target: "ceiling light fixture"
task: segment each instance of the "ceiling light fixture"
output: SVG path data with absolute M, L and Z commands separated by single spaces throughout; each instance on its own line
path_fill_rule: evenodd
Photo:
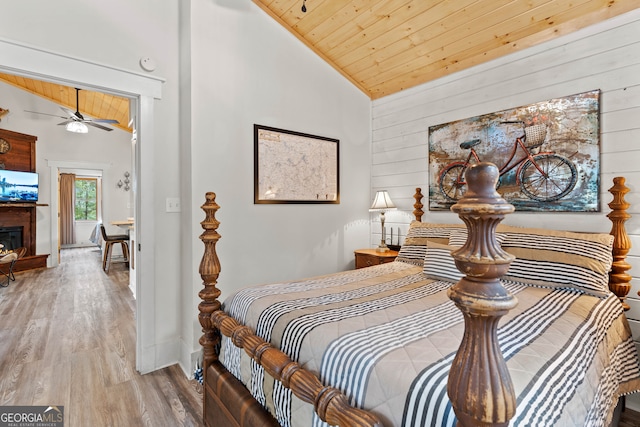
M 306 4 L 306 0 L 303 0 L 303 3 L 301 9 L 302 12 L 305 13 L 307 12 Z
M 70 132 L 77 133 L 88 133 L 88 126 L 81 122 L 73 121 L 66 124 L 65 129 Z

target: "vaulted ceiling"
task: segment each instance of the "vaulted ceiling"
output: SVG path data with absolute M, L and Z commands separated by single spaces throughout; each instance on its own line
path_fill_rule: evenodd
M 639 0 L 252 0 L 261 8 L 358 87 L 373 100 L 535 45 L 640 7 Z
M 261 8 L 372 99 L 376 99 L 535 45 L 640 7 L 638 0 L 252 0 Z M 79 112 L 92 118 L 116 119 L 120 123 L 116 126 L 129 132 L 129 99 L 82 89 L 79 95 Z M 74 88 L 1 73 L 0 80 L 75 111 L 76 101 Z
M 118 120 L 118 124 L 107 124 L 106 127 L 116 127 L 131 133 L 129 126 L 129 99 L 87 90 L 80 90 L 78 94 L 78 104 L 80 113 L 86 118 L 99 119 L 113 119 Z M 76 112 L 76 92 L 75 88 L 14 75 L 0 73 L 0 81 L 4 82 L 21 89 L 49 100 Z M 62 123 L 62 118 L 67 116 L 62 109 L 53 109 L 48 111 L 41 111 L 41 113 L 60 116 Z

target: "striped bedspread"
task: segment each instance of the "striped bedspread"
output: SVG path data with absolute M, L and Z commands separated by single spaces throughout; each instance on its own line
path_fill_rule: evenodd
M 463 317 L 445 293 L 452 283 L 428 279 L 420 268 L 400 261 L 301 281 L 242 289 L 223 304 L 227 312 L 317 375 L 323 382 L 343 390 L 353 405 L 371 410 L 389 427 L 455 426 L 455 417 L 446 393 L 447 374 L 463 333 Z M 616 296 L 600 298 L 573 291 L 533 286 L 507 281 L 504 285 L 518 298 L 518 306 L 500 321 L 498 336 L 515 387 L 518 406 L 511 426 L 607 426 L 619 396 L 640 389 L 640 366 L 627 321 Z M 221 361 L 284 426 L 303 427 L 326 425 L 313 414 L 312 406 L 300 401 L 227 339 L 222 340 Z

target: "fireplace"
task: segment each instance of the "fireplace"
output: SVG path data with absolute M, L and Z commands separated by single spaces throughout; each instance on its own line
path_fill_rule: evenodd
M 17 260 L 12 271 L 17 272 L 38 268 L 45 268 L 48 255 L 36 255 L 36 237 L 35 233 L 36 225 L 36 205 L 23 203 L 0 203 L 0 243 L 4 244 L 6 249 L 15 249 L 21 247 L 26 248 L 26 252 L 23 257 Z
M 1 242 L 8 246 L 18 244 L 27 248 L 27 256 L 31 256 L 35 255 L 35 222 L 36 210 L 35 206 L 25 206 L 22 204 L 13 203 L 15 204 L 5 204 L 0 207 L 0 230 L 19 230 L 21 235 L 21 242 L 11 241 L 9 235 L 14 233 L 4 231 Z
M 46 262 L 48 255 L 36 255 L 36 224 L 37 210 L 41 206 L 48 206 L 44 204 L 39 204 L 31 202 L 0 202 L 0 243 L 4 244 L 6 248 L 14 248 L 22 247 L 26 248 L 25 254 L 17 260 L 13 272 L 40 268 L 46 268 Z M 3 168 L 16 171 L 36 172 L 36 149 L 35 145 L 37 137 L 7 130 L 0 128 L 0 138 L 10 143 L 10 152 L 0 155 Z
M 0 244 L 2 244 L 4 250 L 13 250 L 23 246 L 23 226 L 15 226 L 13 227 L 0 227 Z

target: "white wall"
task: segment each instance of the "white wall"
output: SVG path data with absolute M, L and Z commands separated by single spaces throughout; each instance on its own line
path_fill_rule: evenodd
M 106 225 L 112 220 L 125 219 L 132 215 L 131 204 L 131 193 L 116 189 L 115 184 L 125 171 L 131 170 L 131 134 L 116 128 L 110 132 L 91 128 L 88 134 L 74 134 L 66 131 L 63 126 L 56 125 L 63 120 L 55 117 L 28 113 L 23 110 L 34 111 L 57 115 L 65 115 L 58 105 L 0 81 L 0 105 L 11 112 L 1 120 L 0 128 L 36 136 L 36 165 L 40 185 L 39 204 L 50 205 L 37 208 L 36 241 L 36 254 L 50 254 L 48 263 L 51 267 L 51 257 L 57 257 L 56 253 L 51 253 L 51 204 L 52 186 L 49 162 L 65 162 L 105 169 L 101 173 L 104 179 L 103 198 L 103 219 Z M 85 230 L 79 227 L 77 241 L 87 241 L 92 230 Z M 115 227 L 111 232 L 118 231 Z
M 137 255 L 136 271 L 142 271 L 146 279 L 138 281 L 138 286 L 145 287 L 148 292 L 140 294 L 137 302 L 145 307 L 138 314 L 138 354 L 144 355 L 136 361 L 138 366 L 144 372 L 177 362 L 180 349 L 180 292 L 181 266 L 178 257 L 167 255 L 167 240 L 174 245 L 182 238 L 179 215 L 165 213 L 165 198 L 179 196 L 180 182 L 178 125 L 178 70 L 178 0 L 117 0 L 106 2 L 95 0 L 62 0 L 55 3 L 38 0 L 27 0 L 3 5 L 0 38 L 35 47 L 44 51 L 59 54 L 53 60 L 58 76 L 91 84 L 96 82 L 113 84 L 112 76 L 122 71 L 123 81 L 105 87 L 145 95 L 141 102 L 146 106 L 139 111 L 148 116 L 154 127 L 141 130 L 138 149 L 143 152 L 144 161 L 137 173 L 146 178 L 140 183 L 141 193 L 135 195 L 143 201 L 138 208 L 142 212 L 135 232 L 144 234 L 144 239 L 138 241 L 142 249 Z M 151 57 L 158 66 L 150 75 L 167 79 L 161 91 L 156 90 L 157 79 L 138 78 L 136 74 L 146 73 L 138 66 L 141 57 Z M 96 76 L 82 73 L 87 69 L 81 66 L 60 71 L 67 62 L 65 56 L 82 63 L 105 65 Z M 34 71 L 48 77 L 48 69 Z M 6 65 L 0 56 L 0 67 Z M 145 87 L 131 87 L 130 83 Z
M 373 135 L 372 190 L 385 187 L 404 209 L 412 210 L 410 197 L 415 187 L 422 187 L 428 195 L 427 158 L 428 127 L 439 124 L 536 102 L 597 89 L 601 89 L 601 213 L 569 214 L 514 213 L 505 218 L 505 223 L 559 229 L 609 232 L 612 224 L 604 215 L 610 211 L 607 205 L 613 198 L 607 191 L 613 184 L 613 176 L 624 176 L 631 191 L 625 199 L 631 203 L 630 211 L 632 218 L 625 224 L 633 245 L 627 260 L 633 266 L 629 273 L 634 276 L 628 301 L 632 309 L 627 312 L 636 340 L 640 340 L 640 300 L 637 293 L 640 288 L 640 145 L 640 30 L 640 9 L 630 13 L 562 38 L 373 102 Z M 444 222 L 460 221 L 452 213 L 426 211 L 423 221 Z M 408 213 L 392 213 L 388 217 L 406 231 Z M 371 241 L 378 242 L 379 234 L 374 226 Z
M 150 235 L 159 236 L 151 248 L 143 240 L 141 256 L 151 264 L 152 289 L 145 303 L 151 305 L 152 316 L 139 331 L 145 355 L 151 353 L 151 363 L 144 362 L 144 372 L 179 360 L 187 372 L 197 351 L 200 328 L 196 317 L 200 280 L 196 273 L 203 246 L 198 239 L 205 191 L 216 190 L 222 209 L 219 216 L 223 238 L 218 246 L 223 272 L 219 280 L 225 294 L 244 285 L 331 272 L 353 267 L 353 250 L 367 244 L 370 164 L 370 100 L 248 0 L 161 0 L 110 1 L 61 0 L 55 3 L 27 0 L 4 5 L 2 16 L 7 17 L 0 28 L 0 37 L 65 55 L 140 74 L 139 59 L 148 55 L 158 63 L 153 75 L 166 79 L 160 100 L 153 102 L 153 140 L 141 138 L 145 155 L 153 159 L 142 166 L 147 188 L 153 193 L 141 207 L 146 213 L 138 220 L 141 227 L 151 227 Z M 253 206 L 253 127 L 255 123 L 341 139 L 341 205 L 324 206 L 297 205 Z M 167 197 L 182 197 L 181 214 L 164 212 Z M 181 242 L 181 257 L 167 255 L 167 242 Z
M 222 268 L 219 283 L 224 297 L 244 286 L 329 273 L 354 267 L 353 250 L 368 245 L 368 223 L 370 159 L 370 100 L 251 2 L 244 0 L 211 2 L 194 1 L 190 2 L 191 30 L 191 151 L 192 207 L 203 205 L 205 191 L 215 191 L 221 208 L 217 216 L 221 223 L 219 231 L 222 237 L 217 246 Z M 339 139 L 340 143 L 340 181 L 341 203 L 336 205 L 253 205 L 254 124 L 258 124 Z M 192 213 L 192 272 L 196 272 L 203 247 L 197 236 L 203 232 L 199 224 L 205 214 L 197 207 Z M 196 274 L 193 288 L 184 292 L 192 298 L 191 307 L 196 308 L 201 281 Z M 195 336 L 192 351 L 196 348 L 200 330 L 194 312 L 185 314 L 185 322 L 191 319 Z

